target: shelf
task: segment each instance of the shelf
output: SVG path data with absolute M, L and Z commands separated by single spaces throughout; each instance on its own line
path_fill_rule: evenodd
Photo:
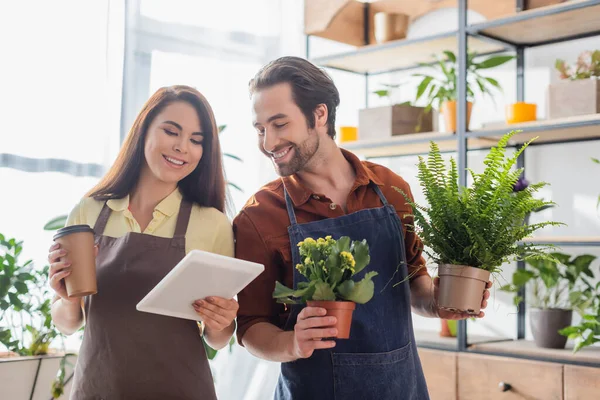
M 467 31 L 471 34 L 477 34 L 500 40 L 513 45 L 530 46 L 542 45 L 596 35 L 600 35 L 600 1 L 596 0 L 574 0 L 564 3 L 521 12 L 512 16 L 494 19 L 489 21 L 469 26 Z
M 538 348 L 533 341 L 523 340 L 512 340 L 501 342 L 475 344 L 469 347 L 469 351 L 484 353 L 494 353 L 494 354 L 538 359 L 548 361 L 581 364 L 600 365 L 600 347 L 588 347 L 581 350 L 575 354 L 572 353 L 573 344 L 569 341 L 565 349 L 552 349 Z
M 457 351 L 458 347 L 458 339 L 455 337 L 444 337 L 440 336 L 438 331 L 415 330 L 415 338 L 417 346 L 431 349 L 448 350 Z M 495 337 L 479 335 L 469 334 L 469 343 L 491 343 L 497 341 L 507 341 L 512 339 L 502 339 Z
M 512 145 L 521 144 L 539 135 L 533 144 L 585 140 L 600 139 L 600 114 L 589 114 L 591 115 L 578 116 L 551 120 L 535 121 L 505 126 L 501 128 L 495 127 L 466 133 L 468 138 L 485 138 L 492 139 L 497 142 L 502 135 L 512 130 L 522 130 L 523 132 L 517 134 L 512 137 L 510 144 Z
M 342 142 L 340 146 L 357 154 L 366 157 L 386 157 L 416 155 L 427 155 L 430 149 L 430 141 L 436 142 L 442 153 L 447 152 L 456 152 L 458 148 L 458 143 L 456 135 L 451 133 L 428 132 L 426 133 L 417 133 L 401 135 L 383 139 L 371 140 L 359 140 L 352 142 Z M 468 141 L 470 149 L 475 149 L 488 148 L 494 145 L 498 141 L 488 138 L 470 138 Z
M 352 51 L 330 56 L 315 58 L 311 61 L 318 65 L 358 73 L 365 73 L 374 74 L 412 68 L 416 67 L 421 63 L 432 63 L 432 54 L 439 54 L 445 50 L 458 51 L 458 45 L 457 32 L 451 32 L 428 37 L 394 41 L 383 44 L 364 46 Z M 480 54 L 484 54 L 506 50 L 505 46 L 489 39 L 470 37 L 469 42 L 469 49 Z
M 600 236 L 596 237 L 583 237 L 561 236 L 555 236 L 551 237 L 537 237 L 527 238 L 522 241 L 534 244 L 552 244 L 558 246 L 600 246 Z

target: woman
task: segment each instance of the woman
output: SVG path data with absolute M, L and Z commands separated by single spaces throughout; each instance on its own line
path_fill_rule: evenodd
M 70 273 L 69 255 L 55 243 L 50 250 L 50 286 L 57 292 L 52 307 L 52 317 L 55 324 L 64 334 L 72 334 L 85 323 L 83 339 L 76 367 L 71 399 L 215 399 L 215 391 L 199 328 L 194 321 L 168 317 L 136 311 L 135 306 L 191 249 L 199 249 L 233 257 L 233 235 L 230 222 L 224 213 L 226 188 L 217 128 L 212 110 L 206 99 L 195 89 L 185 86 L 173 86 L 159 89 L 147 102 L 136 119 L 114 164 L 99 184 L 90 191 L 70 213 L 67 225 L 87 224 L 95 228 L 98 294 L 86 297 L 84 302 L 67 297 L 64 280 Z M 234 299 L 210 298 L 198 300 L 192 305 L 202 320 L 203 336 L 211 347 L 221 349 L 228 343 L 234 331 L 238 304 Z

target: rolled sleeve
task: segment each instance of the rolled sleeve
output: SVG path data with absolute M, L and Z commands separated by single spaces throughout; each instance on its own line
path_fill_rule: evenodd
M 238 343 L 243 346 L 243 336 L 250 327 L 260 322 L 268 322 L 276 325 L 279 317 L 278 305 L 271 296 L 278 276 L 278 270 L 273 261 L 273 257 L 266 244 L 248 215 L 243 211 L 233 220 L 233 227 L 235 238 L 235 254 L 237 258 L 257 263 L 263 264 L 266 270 L 238 294 L 238 300 L 239 304 L 237 334 Z

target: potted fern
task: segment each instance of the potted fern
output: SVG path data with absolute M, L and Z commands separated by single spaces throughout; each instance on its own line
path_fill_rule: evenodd
M 446 132 L 456 132 L 456 103 L 458 96 L 458 67 L 456 55 L 451 51 L 443 51 L 445 58 L 435 55 L 436 62 L 432 64 L 422 64 L 422 66 L 433 70 L 435 74 L 418 73 L 412 75 L 421 78 L 417 91 L 415 101 L 416 102 L 425 95 L 426 101 L 426 111 L 434 108 L 440 110 L 444 117 Z M 500 66 L 513 59 L 513 55 L 502 55 L 490 56 L 479 62 L 475 62 L 476 52 L 469 52 L 467 56 L 467 129 L 469 122 L 476 89 L 484 95 L 492 96 L 494 89 L 502 90 L 499 82 L 493 78 L 482 75 L 480 71 Z
M 280 303 L 289 304 L 306 304 L 312 307 L 321 307 L 327 310 L 327 315 L 335 316 L 337 320 L 336 327 L 338 331 L 337 339 L 349 339 L 353 311 L 356 303 L 363 304 L 371 300 L 374 293 L 374 284 L 372 280 L 379 273 L 372 271 L 366 273 L 360 281 L 355 282 L 352 278 L 361 272 L 370 263 L 369 248 L 366 241 L 353 241 L 345 235 L 336 240 L 329 236 L 319 239 L 307 238 L 298 244 L 301 263 L 295 267 L 307 280 L 303 282 L 299 282 L 295 291 L 277 282 L 272 296 Z
M 485 168 L 481 174 L 470 171 L 473 182 L 470 187 L 460 187 L 458 183 L 459 172 L 455 160 L 451 158 L 448 172 L 436 142 L 431 142 L 428 160 L 420 156 L 418 166 L 418 178 L 429 205 L 416 204 L 402 189 L 394 188 L 405 196 L 406 202 L 412 206 L 415 224 L 408 229 L 414 229 L 425 246 L 425 252 L 439 265 L 438 272 L 440 277 L 438 302 L 441 309 L 473 315 L 479 314 L 483 294 L 491 273 L 500 273 L 503 263 L 517 259 L 548 259 L 547 247 L 527 243 L 525 239 L 541 228 L 561 224 L 554 222 L 544 222 L 527 225 L 523 223 L 525 216 L 532 211 L 554 203 L 534 198 L 533 194 L 548 184 L 542 182 L 533 184 L 516 193 L 512 190 L 523 169 L 513 169 L 519 156 L 531 142 L 526 143 L 510 157 L 505 156 L 506 148 L 510 138 L 517 132 L 513 131 L 503 136 L 496 146 L 492 148 L 484 160 Z

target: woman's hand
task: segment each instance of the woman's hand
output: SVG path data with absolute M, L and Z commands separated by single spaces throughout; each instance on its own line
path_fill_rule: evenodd
M 49 284 L 59 297 L 65 301 L 73 303 L 80 303 L 81 299 L 79 298 L 69 298 L 67 293 L 64 279 L 71 274 L 71 264 L 68 258 L 68 254 L 65 249 L 61 248 L 60 243 L 54 243 L 49 250 L 48 261 L 50 263 L 49 274 Z M 98 253 L 98 247 L 94 247 L 96 257 Z
M 208 328 L 214 332 L 219 332 L 231 326 L 236 317 L 239 306 L 237 301 L 233 299 L 226 299 L 216 296 L 212 296 L 205 299 L 196 300 L 192 305 L 197 313 L 201 318 L 206 328 Z

